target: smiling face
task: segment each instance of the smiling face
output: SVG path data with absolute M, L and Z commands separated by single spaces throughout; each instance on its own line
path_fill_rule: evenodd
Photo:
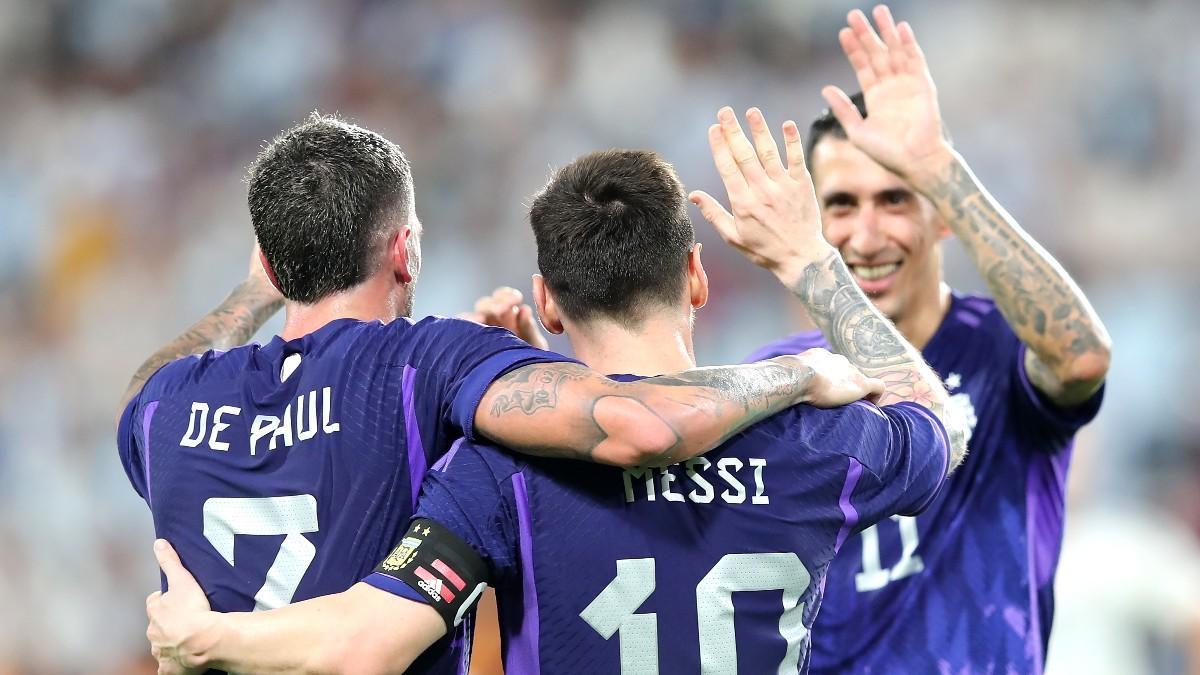
M 813 149 L 810 167 L 822 213 L 825 238 L 840 252 L 859 285 L 881 312 L 900 325 L 905 319 L 930 314 L 928 302 L 937 307 L 941 275 L 941 240 L 949 235 L 949 230 L 931 203 L 900 178 L 877 163 L 846 140 L 830 135 L 821 139 Z

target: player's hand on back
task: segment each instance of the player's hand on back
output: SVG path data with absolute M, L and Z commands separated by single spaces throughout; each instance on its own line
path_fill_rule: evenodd
M 217 615 L 211 611 L 207 597 L 195 579 L 183 566 L 175 550 L 164 540 L 156 540 L 154 548 L 156 559 L 167 580 L 168 592 L 153 592 L 146 600 L 146 609 L 149 622 L 146 635 L 151 645 L 151 652 L 158 661 L 160 675 L 177 675 L 203 672 L 197 653 L 203 653 L 204 645 L 198 643 L 198 637 L 216 621 Z
M 833 86 L 823 87 L 822 94 L 852 143 L 886 168 L 915 183 L 936 172 L 950 157 L 952 151 L 944 133 L 935 87 L 924 55 L 908 22 L 896 24 L 887 6 L 879 4 L 873 11 L 878 33 L 861 10 L 852 10 L 847 17 L 848 26 L 839 31 L 839 42 L 853 69 L 863 94 L 868 115 L 864 120 L 843 90 Z
M 776 143 L 760 110 L 752 107 L 746 115 L 755 142 L 750 144 L 731 108 L 725 107 L 718 112 L 719 123 L 709 127 L 708 138 L 714 161 L 728 194 L 731 211 L 727 211 L 712 196 L 702 191 L 691 192 L 689 198 L 716 228 L 723 239 L 758 265 L 772 271 L 790 288 L 804 267 L 827 256 L 833 249 L 823 237 L 819 209 L 810 175 L 805 165 L 799 130 L 793 121 L 784 122 L 783 129 L 787 167 L 783 163 Z
M 845 405 L 863 399 L 876 403 L 885 390 L 885 383 L 880 379 L 868 377 L 860 370 L 851 364 L 844 356 L 819 348 L 813 348 L 796 355 L 799 360 L 813 369 L 813 380 L 810 387 L 812 397 L 808 404 L 818 407 L 827 408 Z
M 502 286 L 495 289 L 491 295 L 482 297 L 477 300 L 473 311 L 460 314 L 461 318 L 496 327 L 505 328 L 534 347 L 545 350 L 549 350 L 549 344 L 541 329 L 531 306 L 523 302 L 523 294 L 513 287 Z

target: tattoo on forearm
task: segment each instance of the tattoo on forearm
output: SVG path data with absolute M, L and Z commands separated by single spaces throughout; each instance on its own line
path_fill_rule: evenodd
M 1056 261 L 1039 245 L 1027 235 L 981 186 L 962 162 L 956 161 L 950 164 L 928 195 L 958 233 L 959 238 L 984 278 L 1000 310 L 1019 337 L 1048 368 L 1032 368 L 1029 373 L 1036 385 L 1040 379 L 1048 386 L 1077 358 L 1086 354 L 1107 354 L 1107 333 L 1081 291 Z
M 904 340 L 896 328 L 869 301 L 855 282 L 839 254 L 832 250 L 823 260 L 809 265 L 803 270 L 800 280 L 792 290 L 802 301 L 834 351 L 843 355 L 854 365 L 869 375 L 885 381 L 885 393 L 880 399 L 881 404 L 911 401 L 929 408 L 941 419 L 950 439 L 950 468 L 957 467 L 966 453 L 966 429 L 961 420 L 952 419 L 946 404 L 947 395 L 936 375 L 925 363 L 918 351 Z
M 808 265 L 803 271 L 801 279 L 793 291 L 807 307 L 812 318 L 826 337 L 834 351 L 841 354 L 861 369 L 876 369 L 913 363 L 913 354 L 893 326 L 884 319 L 856 285 L 839 254 L 831 251 L 822 261 Z
M 536 439 L 523 435 L 526 441 L 515 448 L 534 455 L 593 460 L 599 446 L 609 440 L 614 430 L 607 427 L 596 411 L 599 404 L 621 402 L 641 420 L 641 426 L 668 430 L 672 441 L 663 445 L 652 460 L 652 464 L 667 464 L 714 447 L 746 427 L 797 402 L 811 378 L 812 370 L 804 364 L 788 365 L 774 360 L 747 365 L 696 369 L 625 383 L 608 380 L 576 364 L 562 363 L 537 364 L 517 369 L 498 378 L 489 390 L 489 415 L 495 419 L 518 415 L 523 418 L 565 410 L 567 416 L 559 424 L 547 418 L 539 419 L 540 430 L 552 425 L 571 432 L 560 437 L 562 445 L 553 445 L 541 440 L 550 433 L 536 434 Z M 591 380 L 587 393 L 576 392 L 573 397 L 562 390 L 565 385 Z M 531 421 L 523 421 L 522 427 L 529 430 Z M 575 418 L 582 405 L 583 416 Z
M 182 334 L 157 351 L 138 368 L 131 380 L 120 405 L 121 411 L 157 370 L 176 359 L 214 349 L 224 349 L 246 343 L 283 304 L 276 297 L 251 283 L 243 282 L 220 305 Z

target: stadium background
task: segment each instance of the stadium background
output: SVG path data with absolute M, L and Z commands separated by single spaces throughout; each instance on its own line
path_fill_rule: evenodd
M 820 84 L 854 85 L 834 36 L 852 2 L 702 0 L 634 4 L 455 0 L 412 2 L 230 2 L 0 0 L 0 587 L 0 673 L 145 672 L 143 596 L 156 585 L 148 511 L 126 483 L 113 442 L 114 403 L 138 362 L 222 299 L 244 273 L 251 238 L 242 178 L 259 145 L 312 110 L 336 111 L 399 142 L 414 164 L 418 211 L 427 229 L 417 314 L 461 312 L 498 283 L 526 288 L 535 262 L 524 207 L 554 167 L 582 152 L 612 146 L 654 148 L 674 162 L 688 188 L 718 189 L 703 134 L 719 105 L 760 105 L 775 123 L 794 116 L 802 126 L 819 110 Z M 1194 39 L 1200 4 L 1185 1 L 1077 2 L 896 2 L 893 11 L 912 22 L 928 55 L 956 143 L 990 189 L 1082 284 L 1113 334 L 1116 350 L 1104 411 L 1082 435 L 1076 457 L 1088 488 L 1071 511 L 1070 523 L 1090 521 L 1112 535 L 1081 576 L 1106 570 L 1109 586 L 1148 585 L 1198 561 L 1182 547 L 1200 537 L 1200 367 L 1197 185 L 1200 181 L 1200 42 Z M 695 213 L 714 293 L 697 320 L 701 363 L 732 361 L 799 324 L 794 307 L 772 279 L 727 249 Z M 1154 672 L 1177 672 L 1184 656 L 1150 590 L 1144 600 L 1114 614 L 1113 621 L 1153 644 Z M 949 246 L 948 277 L 957 288 L 983 288 L 955 243 Z M 1153 527 L 1107 527 L 1114 514 L 1144 514 Z M 1104 548 L 1124 551 L 1119 569 L 1105 559 Z M 1055 631 L 1073 630 L 1064 614 Z

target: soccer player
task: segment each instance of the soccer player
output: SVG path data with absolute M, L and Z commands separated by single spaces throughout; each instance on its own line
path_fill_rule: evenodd
M 853 361 L 868 364 L 887 384 L 881 409 L 863 402 L 832 410 L 796 407 L 753 426 L 706 455 L 667 467 L 623 469 L 521 456 L 468 440 L 457 446 L 428 474 L 415 520 L 397 549 L 360 585 L 344 593 L 264 613 L 218 615 L 204 611 L 204 598 L 169 551 L 159 551 L 171 590 L 150 600 L 151 639 L 166 665 L 212 665 L 246 671 L 395 672 L 463 616 L 486 581 L 497 587 L 507 673 L 730 673 L 799 672 L 807 660 L 809 628 L 820 603 L 824 572 L 838 546 L 853 532 L 894 513 L 916 513 L 931 499 L 944 477 L 960 460 L 966 441 L 950 420 L 942 427 L 947 393 L 916 352 L 867 301 L 820 232 L 819 216 L 794 123 L 787 128 L 791 172 L 765 154 L 762 167 L 728 108 L 709 136 L 737 209 L 755 214 L 721 233 L 795 284 L 801 277 L 810 283 L 809 307 Z M 582 157 L 558 172 L 534 202 L 531 213 L 542 277 L 535 279 L 534 300 L 547 328 L 566 331 L 578 356 L 622 381 L 692 366 L 692 313 L 707 300 L 708 288 L 681 187 L 670 166 L 647 151 L 607 151 Z M 752 163 L 740 170 L 734 159 L 746 151 Z M 734 188 L 734 180 L 752 184 L 760 193 Z
M 813 673 L 1041 673 L 1053 612 L 1052 588 L 1063 528 L 1064 486 L 1074 433 L 1097 414 L 1110 358 L 1110 338 L 1084 295 L 1059 264 L 990 196 L 947 140 L 927 63 L 908 23 L 896 25 L 886 6 L 874 9 L 878 34 L 861 11 L 853 11 L 838 37 L 864 93 L 852 99 L 833 86 L 822 92 L 832 111 L 815 120 L 805 141 L 828 240 L 839 250 L 861 288 L 941 375 L 955 402 L 975 421 L 968 459 L 922 516 L 885 521 L 848 541 L 830 569 L 824 606 L 816 624 Z M 942 238 L 957 236 L 988 286 L 992 298 L 955 294 L 942 281 Z M 755 359 L 826 344 L 814 331 L 786 337 L 753 354 Z
M 633 383 L 615 383 L 562 356 L 534 349 L 506 331 L 455 319 L 408 320 L 420 264 L 420 225 L 415 214 L 409 165 L 398 147 L 373 132 L 330 118 L 316 116 L 273 141 L 259 156 L 250 173 L 249 208 L 263 261 L 224 304 L 146 363 L 132 381 L 118 425 L 119 454 L 131 483 L 151 508 L 156 535 L 172 540 L 215 606 L 227 610 L 264 609 L 347 589 L 391 550 L 409 522 L 423 476 L 458 437 L 495 439 L 518 451 L 628 465 L 671 463 L 697 454 L 760 418 L 816 396 L 828 403 L 847 403 L 873 391 L 873 383 L 828 358 L 791 357 L 746 367 L 704 369 Z M 212 351 L 219 341 L 245 341 L 281 301 L 276 284 L 287 312 L 283 334 L 266 344 Z

